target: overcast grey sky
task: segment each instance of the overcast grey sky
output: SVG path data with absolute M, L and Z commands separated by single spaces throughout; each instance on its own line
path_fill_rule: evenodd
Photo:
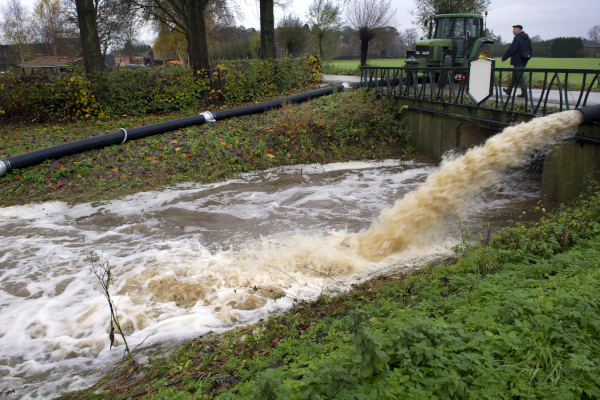
M 512 41 L 512 25 L 521 24 L 530 36 L 540 35 L 542 39 L 573 36 L 587 38 L 589 29 L 595 25 L 600 25 L 600 0 L 492 0 L 487 21 L 488 28 L 505 41 Z M 412 27 L 412 16 L 410 12 L 414 7 L 414 0 L 391 0 L 397 10 L 396 17 L 397 21 L 396 28 L 402 30 Z M 258 8 L 258 0 L 232 0 L 238 3 L 245 17 L 238 24 L 259 29 Z M 313 0 L 292 0 L 290 9 L 285 13 L 293 13 L 303 21 L 307 21 L 308 6 Z M 31 9 L 35 0 L 21 0 Z M 276 18 L 281 18 L 284 12 L 276 9 Z M 150 42 L 151 37 L 145 36 L 145 40 Z M 0 0 L 0 4 L 4 4 L 7 0 Z
M 587 38 L 589 29 L 595 25 L 600 25 L 600 0 L 492 0 L 488 13 L 487 26 L 497 35 L 501 35 L 504 41 L 512 41 L 512 25 L 518 24 L 523 25 L 525 31 L 531 36 L 539 35 L 544 39 L 575 36 Z M 410 12 L 414 7 L 414 0 L 391 0 L 397 11 L 397 29 L 404 30 L 413 26 L 411 22 L 413 18 Z M 257 0 L 238 0 L 245 12 L 245 18 L 242 22 L 243 26 L 259 28 Z M 290 11 L 303 20 L 307 20 L 308 7 L 312 0 L 293 0 Z M 279 17 L 283 15 L 282 11 L 277 11 L 275 16 Z

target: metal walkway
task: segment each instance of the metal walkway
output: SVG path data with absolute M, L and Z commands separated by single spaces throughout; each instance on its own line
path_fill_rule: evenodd
M 527 96 L 523 98 L 508 96 L 502 91 L 510 81 L 514 68 L 493 68 L 494 85 L 491 96 L 484 104 L 476 105 L 467 94 L 468 82 L 468 68 L 458 68 L 361 67 L 361 77 L 349 76 L 323 75 L 323 81 L 358 83 L 375 88 L 383 94 L 441 103 L 474 106 L 535 115 L 544 115 L 551 112 L 567 110 L 588 105 L 600 104 L 600 70 L 538 69 L 522 69 L 527 88 Z M 457 81 L 456 76 L 465 77 Z M 448 85 L 443 82 L 453 82 Z
M 381 94 L 404 98 L 409 98 L 436 103 L 451 104 L 494 109 L 503 111 L 534 115 L 544 115 L 558 111 L 562 111 L 594 104 L 600 104 L 600 69 L 590 70 L 548 69 L 520 69 L 523 75 L 522 81 L 526 86 L 526 98 L 518 98 L 513 95 L 508 97 L 502 90 L 510 81 L 515 68 L 492 68 L 492 95 L 485 101 L 480 104 L 475 104 L 468 94 L 469 68 L 361 67 L 361 84 L 378 89 Z

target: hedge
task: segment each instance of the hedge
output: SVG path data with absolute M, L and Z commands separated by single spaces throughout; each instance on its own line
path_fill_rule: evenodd
M 189 68 L 171 65 L 151 68 L 113 68 L 95 75 L 85 76 L 81 70 L 57 75 L 44 74 L 36 75 L 7 75 L 0 80 L 0 121 L 6 123 L 30 123 L 70 121 L 94 117 L 118 115 L 137 115 L 206 108 L 212 103 L 235 104 L 305 86 L 311 83 L 320 81 L 322 76 L 320 60 L 314 54 L 302 57 L 271 60 L 225 61 L 203 76 L 194 76 Z

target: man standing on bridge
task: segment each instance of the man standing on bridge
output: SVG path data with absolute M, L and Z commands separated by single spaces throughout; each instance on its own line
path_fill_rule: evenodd
M 502 61 L 503 62 L 510 57 L 511 59 L 510 64 L 514 66 L 514 68 L 524 68 L 531 57 L 532 53 L 531 41 L 528 35 L 523 31 L 523 27 L 520 25 L 513 25 L 513 33 L 515 36 L 511 45 L 503 56 Z M 518 85 L 521 87 L 521 94 L 516 97 L 526 97 L 526 84 L 524 80 L 522 72 L 514 72 L 513 75 L 512 80 L 509 87 L 504 89 L 504 91 L 509 97 L 513 89 Z

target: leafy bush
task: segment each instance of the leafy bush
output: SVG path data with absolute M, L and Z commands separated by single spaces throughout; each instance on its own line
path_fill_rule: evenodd
M 113 115 L 136 115 L 148 113 L 163 113 L 175 110 L 185 110 L 197 108 L 202 100 L 202 93 L 208 89 L 208 79 L 194 76 L 189 69 L 170 66 L 153 68 L 114 68 L 93 77 L 98 99 L 104 108 L 106 114 Z
M 5 119 L 21 122 L 43 122 L 55 120 L 64 121 L 102 115 L 100 104 L 94 96 L 91 83 L 82 74 L 69 73 L 58 76 L 49 75 L 35 76 L 8 76 L 3 80 L 0 95 L 0 102 L 3 106 L 4 113 L 0 113 Z
M 38 78 L 30 76 L 8 76 L 1 80 L 0 93 L 0 104 L 4 112 L 1 117 L 20 122 L 29 122 L 38 120 L 39 103 L 40 99 L 39 86 L 44 84 L 44 82 L 40 82 Z
M 233 104 L 251 100 L 259 96 L 269 95 L 304 86 L 310 83 L 319 82 L 322 77 L 319 59 L 312 55 L 308 55 L 304 57 L 288 57 L 275 60 L 247 60 L 227 61 L 216 66 L 223 76 L 223 95 L 228 103 Z
M 330 96 L 312 100 L 307 107 L 290 107 L 284 106 L 278 117 L 273 131 L 272 144 L 274 148 L 293 154 L 313 155 L 318 160 L 326 157 L 325 150 L 330 149 L 336 149 L 341 152 L 365 148 L 377 147 L 382 144 L 405 149 L 405 152 L 411 152 L 412 148 L 399 120 L 395 116 L 393 105 L 377 100 L 377 92 L 360 89 L 350 92 L 336 93 Z

